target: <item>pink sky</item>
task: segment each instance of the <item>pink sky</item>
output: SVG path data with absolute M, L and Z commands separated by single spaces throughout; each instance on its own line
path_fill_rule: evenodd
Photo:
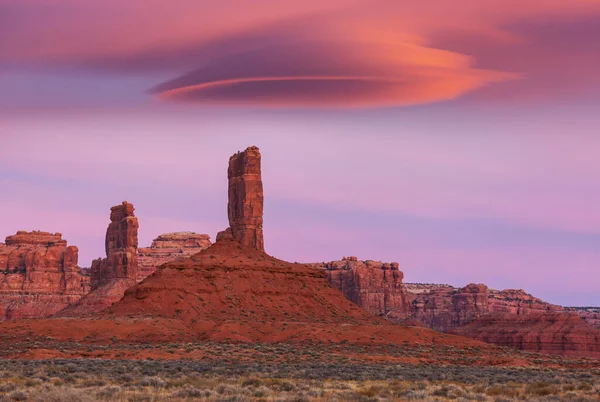
M 143 246 L 164 231 L 192 230 L 214 236 L 226 223 L 226 163 L 229 155 L 252 144 L 260 146 L 264 158 L 266 248 L 270 254 L 293 261 L 333 260 L 351 254 L 364 258 L 398 261 L 407 281 L 446 282 L 457 285 L 481 281 L 493 287 L 520 287 L 550 301 L 565 304 L 598 304 L 600 253 L 600 191 L 596 184 L 600 163 L 599 117 L 596 110 L 600 100 L 600 2 L 596 0 L 546 1 L 350 1 L 258 1 L 226 0 L 219 2 L 136 0 L 129 1 L 3 0 L 0 9 L 0 238 L 21 229 L 57 231 L 80 248 L 80 265 L 89 266 L 92 258 L 101 257 L 109 207 L 125 200 L 134 203 L 141 221 L 140 236 Z

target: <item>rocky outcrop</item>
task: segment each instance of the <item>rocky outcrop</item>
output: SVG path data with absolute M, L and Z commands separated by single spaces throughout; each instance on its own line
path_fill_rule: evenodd
M 600 329 L 600 307 L 565 307 L 566 311 L 578 314 L 583 321 L 592 326 L 596 328 Z
M 89 290 L 90 278 L 80 272 L 78 265 L 78 249 L 74 246 L 68 246 L 66 240 L 62 239 L 61 233 L 52 233 L 36 231 L 32 232 L 20 231 L 13 235 L 7 237 L 5 243 L 0 243 L 0 320 L 23 318 L 43 317 L 51 315 L 82 298 Z
M 488 289 L 488 297 L 489 311 L 492 313 L 505 313 L 517 315 L 565 311 L 563 307 L 546 302 L 527 293 L 521 289 L 507 289 L 500 291 L 493 289 Z
M 263 188 L 261 174 L 261 155 L 258 147 L 252 146 L 243 151 L 232 155 L 229 160 L 228 175 L 228 210 L 229 228 L 217 235 L 217 239 L 233 238 L 248 247 L 264 251 L 263 228 Z
M 115 279 L 132 280 L 137 280 L 138 263 L 137 259 L 138 235 L 139 224 L 137 219 L 134 214 L 134 206 L 124 200 L 123 204 L 112 207 L 110 217 L 111 222 L 108 227 L 106 235 L 105 244 L 106 258 L 94 260 L 91 267 L 92 285 L 92 290 L 100 286 Z
M 420 321 L 430 328 L 449 333 L 457 334 L 495 344 L 528 351 L 575 356 L 600 357 L 600 331 L 585 322 L 586 314 L 589 321 L 594 322 L 594 312 L 582 310 L 570 313 L 563 307 L 551 304 L 533 296 L 520 289 L 508 289 L 500 291 L 488 288 L 484 285 L 469 285 L 463 288 L 455 288 L 447 285 L 407 284 L 405 289 L 411 301 L 413 319 Z
M 373 314 L 396 319 L 404 319 L 409 311 L 409 305 L 402 287 L 403 274 L 399 269 L 397 262 L 386 263 L 370 260 L 360 261 L 355 257 L 345 257 L 340 261 L 336 261 L 320 264 L 312 264 L 313 267 L 324 269 L 330 284 L 338 289 L 351 301 Z
M 138 249 L 138 269 L 137 278 L 138 282 L 155 272 L 156 268 L 165 263 L 186 258 L 197 253 L 211 245 L 210 236 L 206 234 L 198 234 L 191 232 L 177 232 L 175 233 L 167 233 L 159 235 L 152 243 L 151 247 Z
M 412 318 L 422 322 L 427 326 L 438 331 L 446 332 L 451 329 L 464 324 L 480 316 L 489 312 L 488 299 L 488 287 L 482 284 L 470 284 L 465 287 L 457 289 L 449 286 L 435 288 L 427 292 L 415 293 L 408 293 L 411 300 L 411 314 Z
M 412 317 L 424 323 L 429 327 L 444 332 L 465 324 L 482 315 L 492 313 L 519 315 L 564 311 L 563 307 L 551 304 L 534 297 L 520 289 L 508 289 L 500 291 L 489 288 L 482 284 L 470 284 L 463 288 L 457 288 L 447 285 L 417 284 L 405 284 L 405 290 L 411 303 Z
M 126 289 L 132 286 L 137 282 L 138 268 L 138 233 L 139 223 L 134 214 L 134 206 L 125 201 L 121 204 L 111 208 L 110 223 L 107 230 L 105 244 L 106 258 L 93 260 L 91 270 L 91 292 L 75 304 L 59 313 L 68 316 L 89 314 L 101 311 L 121 299 Z
M 529 313 L 525 314 L 493 313 L 482 316 L 462 326 L 452 329 L 450 333 L 456 334 L 498 345 L 511 347 L 527 351 L 570 356 L 600 358 L 600 331 L 582 321 L 577 313 L 551 312 L 549 313 Z

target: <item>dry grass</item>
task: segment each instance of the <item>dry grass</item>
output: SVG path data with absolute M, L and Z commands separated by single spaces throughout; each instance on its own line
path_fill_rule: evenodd
M 0 401 L 68 402 L 105 401 L 182 401 L 195 400 L 218 401 L 382 401 L 491 401 L 496 402 L 522 400 L 553 401 L 598 401 L 600 393 L 600 369 L 580 370 L 421 365 L 362 365 L 309 363 L 261 365 L 190 361 L 147 361 L 86 359 L 29 361 L 23 360 L 0 360 Z

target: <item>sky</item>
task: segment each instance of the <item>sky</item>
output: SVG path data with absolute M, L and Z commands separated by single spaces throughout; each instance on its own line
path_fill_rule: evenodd
M 133 203 L 140 221 L 140 246 L 146 246 L 162 232 L 189 231 L 214 235 L 227 226 L 227 164 L 228 156 L 253 144 L 262 149 L 265 202 L 264 228 L 266 252 L 282 259 L 301 262 L 330 261 L 346 256 L 398 262 L 407 282 L 447 283 L 457 286 L 480 282 L 494 288 L 520 288 L 550 302 L 566 305 L 600 305 L 600 157 L 600 0 L 452 0 L 326 0 L 223 0 L 216 2 L 193 0 L 0 0 L 0 239 L 22 229 L 57 232 L 80 249 L 80 267 L 103 255 L 110 208 L 126 200 Z

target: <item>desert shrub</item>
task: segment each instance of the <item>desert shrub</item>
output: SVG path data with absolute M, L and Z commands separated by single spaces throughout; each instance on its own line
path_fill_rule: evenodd
M 139 385 L 144 386 L 151 386 L 155 388 L 162 388 L 165 386 L 166 382 L 162 378 L 158 377 L 146 377 L 139 382 Z
M 8 399 L 14 401 L 27 401 L 29 397 L 28 393 L 21 390 L 15 390 L 8 394 Z
M 179 398 L 202 398 L 200 397 L 209 398 L 214 393 L 210 390 L 206 390 L 190 387 L 186 387 L 173 392 L 172 397 Z
M 122 392 L 122 391 L 121 387 L 117 386 L 108 386 L 101 389 L 96 392 L 96 396 L 101 399 L 114 399 L 114 397 L 118 394 Z
M 13 383 L 7 383 L 3 384 L 0 384 L 0 392 L 5 393 L 12 391 L 16 389 L 16 385 Z
M 260 379 L 254 378 L 250 378 L 242 381 L 241 385 L 244 387 L 257 387 L 261 385 L 262 383 Z
M 542 382 L 536 382 L 536 383 L 528 385 L 526 389 L 526 393 L 533 396 L 546 396 L 558 393 L 559 389 L 554 385 L 548 383 Z
M 296 385 L 293 383 L 289 381 L 284 381 L 279 384 L 279 390 L 288 392 L 296 389 Z
M 32 394 L 28 400 L 34 402 L 90 402 L 94 400 L 86 390 L 77 389 L 68 387 L 61 387 L 59 388 L 54 387 L 47 389 L 39 390 Z
M 271 394 L 271 390 L 268 388 L 264 386 L 260 386 L 254 390 L 252 395 L 257 398 L 262 398 L 266 397 Z

